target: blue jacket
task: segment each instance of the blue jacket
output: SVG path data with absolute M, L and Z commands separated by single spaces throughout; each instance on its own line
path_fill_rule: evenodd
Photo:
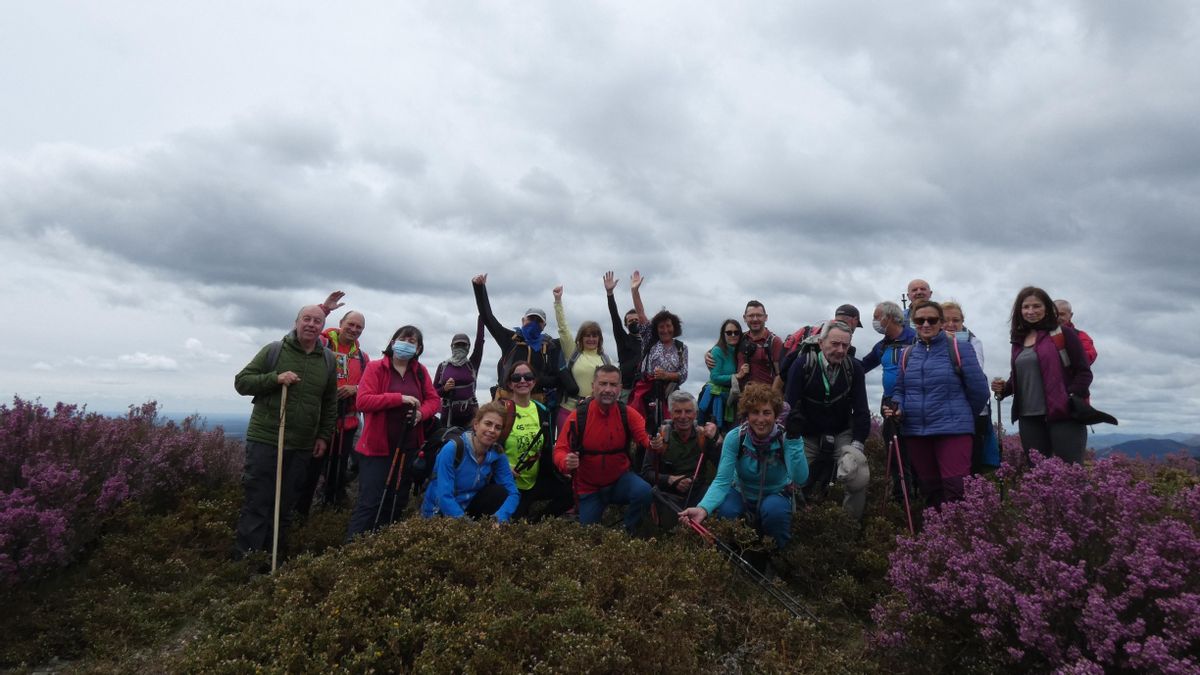
M 883 365 L 882 383 L 885 397 L 894 395 L 894 388 L 899 369 L 899 362 L 900 354 L 905 346 L 913 344 L 917 338 L 915 330 L 907 321 L 902 331 L 894 340 L 886 337 L 875 344 L 871 351 L 862 361 L 864 372 L 868 372 L 878 366 Z
M 507 489 L 508 497 L 494 514 L 499 522 L 507 522 L 519 504 L 519 495 L 505 451 L 495 446 L 488 449 L 482 463 L 477 463 L 473 449 L 474 435 L 468 431 L 462 435 L 464 450 L 462 463 L 455 469 L 456 446 L 453 440 L 448 442 L 439 452 L 435 461 L 433 479 L 427 488 L 421 511 L 426 518 L 438 514 L 458 518 L 465 514 L 465 508 L 480 490 L 494 480 Z
M 919 341 L 911 347 L 906 363 L 899 370 L 893 395 L 901 410 L 901 434 L 909 436 L 925 436 L 974 433 L 976 415 L 988 402 L 989 390 L 985 375 L 979 365 L 973 347 L 968 343 L 958 343 L 962 374 L 961 379 L 956 372 L 952 347 L 945 332 L 940 332 L 927 344 Z
M 758 494 L 760 478 L 758 460 L 753 457 L 749 437 L 743 440 L 742 433 L 743 426 L 730 431 L 723 442 L 717 474 L 699 505 L 710 515 L 722 504 L 735 482 L 739 491 L 748 502 L 758 503 L 762 497 L 781 492 L 790 482 L 798 486 L 805 484 L 808 477 L 808 466 L 802 438 L 787 438 L 781 435 L 773 442 L 767 463 L 762 495 Z M 745 448 L 739 452 L 739 445 L 745 443 Z

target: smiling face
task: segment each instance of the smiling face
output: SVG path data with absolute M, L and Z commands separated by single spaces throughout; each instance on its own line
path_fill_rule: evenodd
M 513 370 L 508 383 L 510 390 L 517 394 L 528 394 L 532 391 L 536 378 L 531 368 L 525 364 L 518 364 Z
M 742 334 L 740 327 L 735 323 L 731 321 L 724 324 L 722 331 L 726 344 L 731 347 L 735 347 L 740 341 Z
M 756 334 L 763 329 L 768 317 L 763 307 L 751 305 L 747 307 L 743 316 L 749 331 Z
M 296 319 L 294 327 L 297 337 L 303 344 L 314 344 L 324 327 L 325 315 L 323 310 L 319 306 L 311 305 L 301 309 Z
M 926 342 L 933 338 L 941 329 L 942 320 L 937 311 L 932 307 L 922 307 L 913 314 L 913 321 L 919 338 Z
M 772 406 L 767 403 L 748 412 L 748 423 L 750 428 L 755 435 L 760 438 L 766 438 L 770 433 L 775 424 L 776 414 Z
M 670 320 L 661 320 L 656 327 L 656 334 L 659 340 L 664 343 L 668 343 L 671 342 L 674 336 L 674 331 L 672 323 Z
M 344 338 L 346 342 L 351 343 L 357 341 L 361 335 L 365 327 L 365 318 L 361 313 L 352 311 L 346 314 L 339 324 L 340 338 Z
M 955 333 L 961 330 L 963 325 L 963 316 L 959 309 L 952 307 L 943 307 L 943 329 L 948 332 Z
M 599 347 L 601 340 L 601 335 L 598 329 L 594 330 L 588 330 L 583 333 L 581 343 L 582 341 L 582 348 L 586 351 L 596 351 Z
M 483 415 L 480 419 L 473 424 L 473 430 L 476 438 L 480 441 L 480 445 L 485 448 L 491 447 L 497 442 L 501 433 L 503 426 L 503 420 L 499 414 L 488 412 Z
M 908 299 L 914 303 L 930 299 L 932 294 L 928 282 L 921 279 L 914 279 L 909 284 L 907 290 Z
M 695 403 L 688 401 L 677 401 L 671 403 L 670 408 L 672 426 L 678 431 L 683 432 L 687 432 L 694 426 L 697 414 Z
M 1036 324 L 1045 318 L 1046 314 L 1046 307 L 1042 300 L 1036 295 L 1031 294 L 1022 299 L 1020 311 L 1023 319 L 1030 324 Z

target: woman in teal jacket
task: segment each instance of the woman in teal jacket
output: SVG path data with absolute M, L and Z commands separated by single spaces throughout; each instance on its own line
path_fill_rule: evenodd
M 748 511 L 755 513 L 759 532 L 773 538 L 780 549 L 789 542 L 792 510 L 791 498 L 783 494 L 788 485 L 801 486 L 808 480 L 808 467 L 801 438 L 785 438 L 783 426 L 775 424 L 783 407 L 782 395 L 766 384 L 754 383 L 748 387 L 739 400 L 738 412 L 747 418 L 746 422 L 726 435 L 716 477 L 698 506 L 683 510 L 680 514 L 681 521 L 688 519 L 701 524 L 714 510 L 720 518 L 736 518 Z
M 723 432 L 727 431 L 734 422 L 733 410 L 728 406 L 732 379 L 736 375 L 740 377 L 749 371 L 749 364 L 744 364 L 741 371 L 736 370 L 736 350 L 743 333 L 740 323 L 734 319 L 726 319 L 723 323 L 716 343 L 710 351 L 714 364 L 710 371 L 710 376 L 698 398 L 698 421 L 701 426 L 711 421 Z
M 518 506 L 519 495 L 505 451 L 497 444 L 502 430 L 505 411 L 501 403 L 491 402 L 479 408 L 472 424 L 472 429 L 462 434 L 461 439 L 449 441 L 439 452 L 435 464 L 433 481 L 428 486 L 422 508 L 422 516 L 431 517 L 438 514 L 456 518 L 466 515 L 477 518 L 493 514 L 499 522 L 507 522 Z

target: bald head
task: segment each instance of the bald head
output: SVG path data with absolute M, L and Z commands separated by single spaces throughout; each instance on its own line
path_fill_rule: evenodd
M 922 279 L 914 279 L 908 283 L 907 291 L 907 295 L 910 302 L 916 303 L 916 302 L 929 300 L 932 295 L 932 291 L 928 282 Z
M 324 309 L 318 305 L 306 305 L 299 310 L 294 327 L 297 338 L 303 348 L 309 351 L 314 347 L 324 325 L 325 313 Z
M 1059 299 L 1054 301 L 1057 310 L 1059 323 L 1061 325 L 1071 325 L 1073 317 L 1073 312 L 1071 304 L 1069 301 L 1063 299 Z
M 365 318 L 362 313 L 355 311 L 348 311 L 343 317 L 339 323 L 339 341 L 354 342 L 358 340 L 365 328 Z

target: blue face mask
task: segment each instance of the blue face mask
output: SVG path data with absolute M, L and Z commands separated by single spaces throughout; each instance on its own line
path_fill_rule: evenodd
M 955 341 L 962 343 L 969 343 L 969 335 L 964 326 L 964 328 L 954 333 Z
M 393 345 L 393 357 L 407 360 L 415 357 L 417 352 L 417 345 L 401 340 L 397 340 Z

